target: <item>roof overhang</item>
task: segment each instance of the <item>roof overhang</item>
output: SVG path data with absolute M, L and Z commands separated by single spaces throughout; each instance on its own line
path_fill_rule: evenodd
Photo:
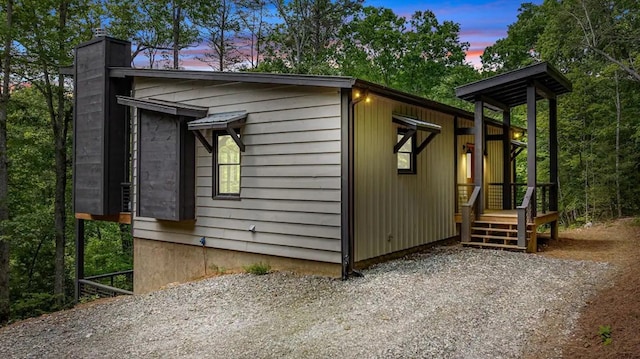
M 213 81 L 228 82 L 261 83 L 268 83 L 299 86 L 313 86 L 346 89 L 361 89 L 394 100 L 403 102 L 420 107 L 448 114 L 452 116 L 473 121 L 475 115 L 471 112 L 388 87 L 351 77 L 289 74 L 282 74 L 247 72 L 194 71 L 190 70 L 139 69 L 126 67 L 110 67 L 108 76 L 116 78 L 134 77 Z M 485 115 L 485 123 L 490 126 L 502 128 L 502 123 Z
M 135 107 L 139 109 L 142 109 L 179 116 L 183 116 L 197 118 L 201 118 L 207 115 L 208 108 L 204 107 L 184 104 L 176 102 L 166 101 L 162 100 L 134 98 L 126 96 L 116 96 L 118 104 Z
M 531 85 L 535 86 L 536 90 L 536 99 L 549 98 L 554 98 L 559 95 L 572 91 L 572 86 L 570 81 L 556 69 L 547 62 L 543 62 L 512 71 L 511 71 L 482 80 L 458 87 L 455 89 L 457 97 L 470 102 L 483 101 L 491 107 L 504 110 L 527 103 L 527 88 Z

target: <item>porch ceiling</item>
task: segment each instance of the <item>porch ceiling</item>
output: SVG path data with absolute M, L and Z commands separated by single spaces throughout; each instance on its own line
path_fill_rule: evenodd
M 572 91 L 572 86 L 569 80 L 556 69 L 546 62 L 543 62 L 516 70 L 508 72 L 483 80 L 464 85 L 456 88 L 456 96 L 464 100 L 472 102 L 483 98 L 492 105 L 500 104 L 510 108 L 516 106 L 527 103 L 526 94 L 528 85 L 532 83 L 536 85 L 537 90 L 536 99 L 541 99 L 545 97 L 552 97 Z

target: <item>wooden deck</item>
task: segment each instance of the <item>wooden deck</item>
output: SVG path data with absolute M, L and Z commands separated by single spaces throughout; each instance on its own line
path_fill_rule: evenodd
M 478 220 L 489 221 L 504 222 L 513 223 L 517 223 L 517 210 L 486 210 L 483 214 L 478 217 Z M 535 225 L 541 225 L 557 221 L 559 217 L 558 212 L 554 211 L 548 211 L 545 213 L 538 213 L 535 219 Z M 462 223 L 461 213 L 455 213 L 455 223 Z
M 131 212 L 122 212 L 116 215 L 109 215 L 105 216 L 88 214 L 89 213 L 75 213 L 75 218 L 85 220 L 94 220 L 101 221 L 116 222 L 122 224 L 131 224 Z

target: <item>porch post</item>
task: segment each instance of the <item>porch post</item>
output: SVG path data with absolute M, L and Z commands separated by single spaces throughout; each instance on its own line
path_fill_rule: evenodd
M 474 140 L 474 185 L 481 188 L 477 200 L 477 214 L 481 214 L 484 213 L 485 204 L 484 203 L 484 188 L 483 184 L 484 180 L 484 151 L 485 137 L 483 112 L 484 102 L 480 99 L 476 99 L 475 103 L 474 124 L 475 137 Z
M 557 121 L 557 100 L 553 98 L 549 100 L 549 135 L 550 177 L 550 183 L 554 184 L 550 187 L 549 203 L 549 209 L 552 211 L 558 211 L 558 144 Z
M 549 207 L 550 211 L 558 211 L 559 206 L 558 203 L 559 184 L 558 175 L 558 144 L 557 121 L 557 100 L 554 98 L 549 98 L 549 140 L 550 170 L 550 181 L 552 184 L 550 188 L 549 201 Z M 558 239 L 558 222 L 557 220 L 551 223 L 551 239 Z
M 84 220 L 80 219 L 77 219 L 75 225 L 75 248 L 76 252 L 75 265 L 75 294 L 74 298 L 76 303 L 79 301 L 80 295 L 80 284 L 79 280 L 84 278 L 84 245 L 85 235 L 84 224 Z
M 536 188 L 537 182 L 537 172 L 536 153 L 537 151 L 536 142 L 536 89 L 534 83 L 529 83 L 527 87 L 527 157 L 527 186 Z M 537 214 L 536 202 L 537 195 L 535 189 L 531 204 L 532 210 L 531 215 L 534 219 Z
M 510 109 L 504 109 L 503 112 L 503 193 L 502 195 L 503 209 L 511 209 L 511 187 L 510 183 L 512 182 L 511 177 L 511 148 L 510 127 L 511 129 L 510 120 Z

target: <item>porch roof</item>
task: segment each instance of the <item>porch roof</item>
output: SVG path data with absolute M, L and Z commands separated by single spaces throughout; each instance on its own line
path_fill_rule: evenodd
M 507 72 L 493 77 L 461 86 L 455 89 L 457 97 L 467 101 L 474 102 L 477 100 L 482 100 L 492 106 L 504 109 L 524 104 L 527 102 L 526 92 L 529 84 L 534 84 L 537 90 L 536 99 L 551 98 L 571 91 L 572 87 L 571 82 L 555 68 L 546 62 L 542 62 L 516 70 Z

